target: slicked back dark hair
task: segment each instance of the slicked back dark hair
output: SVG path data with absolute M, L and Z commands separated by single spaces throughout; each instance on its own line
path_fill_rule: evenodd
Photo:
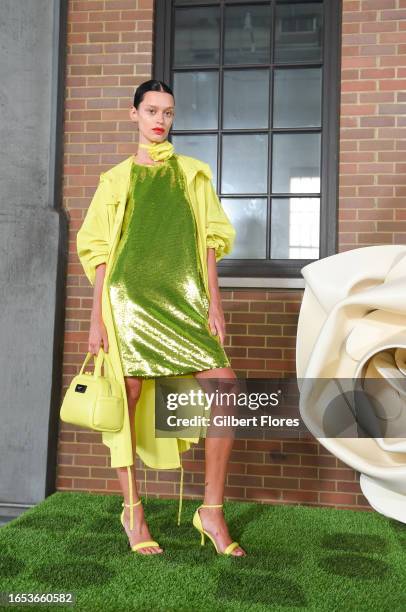
M 167 84 L 162 81 L 151 79 L 140 84 L 135 91 L 133 104 L 136 109 L 142 101 L 146 92 L 149 91 L 163 91 L 170 94 L 174 97 L 173 93 L 171 89 Z

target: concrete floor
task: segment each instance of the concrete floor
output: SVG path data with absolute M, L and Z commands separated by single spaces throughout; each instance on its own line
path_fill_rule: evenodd
M 2 507 L 0 511 L 0 528 L 15 518 L 19 516 L 28 509 L 27 507 L 21 508 L 6 508 Z

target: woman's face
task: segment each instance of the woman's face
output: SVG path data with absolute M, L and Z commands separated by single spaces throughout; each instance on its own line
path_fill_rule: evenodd
M 166 92 L 156 91 L 149 91 L 144 94 L 144 97 L 137 110 L 133 105 L 130 111 L 130 116 L 132 120 L 137 122 L 140 135 L 140 142 L 161 142 L 166 140 L 174 119 L 174 99 L 172 95 Z

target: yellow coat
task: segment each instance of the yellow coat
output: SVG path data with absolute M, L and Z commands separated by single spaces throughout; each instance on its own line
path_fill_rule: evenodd
M 85 273 L 93 287 L 95 279 L 95 267 L 101 263 L 106 263 L 106 279 L 109 274 L 119 240 L 129 186 L 132 161 L 131 156 L 100 175 L 99 183 L 91 202 L 82 225 L 77 234 L 77 252 Z M 185 155 L 175 154 L 185 174 L 188 191 L 197 226 L 199 258 L 206 292 L 209 298 L 207 262 L 207 247 L 215 248 L 216 261 L 231 252 L 235 237 L 235 231 L 224 211 L 214 189 L 211 170 L 207 163 Z M 156 438 L 154 433 L 155 423 L 155 379 L 143 379 L 141 395 L 137 404 L 135 421 L 136 441 L 136 451 L 146 466 L 158 469 L 168 469 L 181 467 L 180 454 L 190 448 L 190 442 L 197 443 L 200 438 Z M 102 294 L 102 317 L 107 330 L 110 356 L 115 376 L 121 385 L 124 398 L 124 424 L 119 433 L 102 433 L 103 443 L 109 447 L 111 456 L 111 467 L 120 467 L 132 465 L 135 461 L 133 454 L 125 384 L 121 364 L 108 292 L 107 283 L 104 283 Z

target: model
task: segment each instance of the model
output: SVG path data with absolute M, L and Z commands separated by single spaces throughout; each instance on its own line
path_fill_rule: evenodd
M 155 377 L 170 376 L 195 377 L 203 385 L 205 379 L 237 379 L 224 350 L 225 324 L 217 278 L 216 262 L 232 250 L 235 231 L 221 206 L 214 189 L 210 167 L 198 159 L 176 153 L 167 138 L 175 116 L 175 99 L 170 87 L 161 81 L 150 80 L 141 84 L 136 90 L 129 118 L 138 125 L 139 139 L 138 152 L 101 175 L 99 184 L 77 236 L 78 255 L 88 278 L 94 288 L 88 350 L 96 355 L 102 347 L 110 355 L 115 375 L 122 385 L 126 408 L 123 429 L 117 433 L 103 433 L 103 441 L 111 450 L 111 466 L 116 468 L 124 498 L 121 522 L 128 536 L 131 549 L 141 554 L 161 554 L 164 550 L 151 537 L 137 489 L 134 464 L 136 451 L 147 466 L 162 470 L 181 466 L 180 455 L 199 439 L 154 438 L 154 419 Z M 245 551 L 230 537 L 222 509 L 227 465 L 233 443 L 233 438 L 205 437 L 205 488 L 203 504 L 197 507 L 192 523 L 200 533 L 202 545 L 206 534 L 219 554 L 245 556 Z

